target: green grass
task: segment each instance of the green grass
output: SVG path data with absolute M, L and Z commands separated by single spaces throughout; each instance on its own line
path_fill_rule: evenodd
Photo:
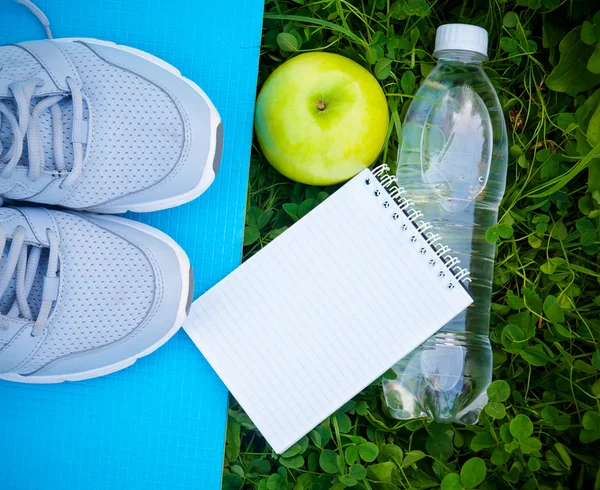
M 461 0 L 267 0 L 259 84 L 284 60 L 300 52 L 326 50 L 349 56 L 373 72 L 380 80 L 389 100 L 391 123 L 386 146 L 378 161 L 394 167 L 404 114 L 418 85 L 431 69 L 435 28 L 446 21 L 479 24 L 490 31 L 491 56 L 486 68 L 503 104 L 509 128 L 510 156 L 507 189 L 500 213 L 500 224 L 488 231 L 488 238 L 498 241 L 490 334 L 494 351 L 494 384 L 490 391 L 490 401 L 476 426 L 445 426 L 422 420 L 402 422 L 389 418 L 382 400 L 380 383 L 375 383 L 281 457 L 274 454 L 235 401 L 231 403 L 227 437 L 224 488 L 235 489 L 392 489 L 427 488 L 536 489 L 600 489 L 600 276 L 599 253 L 600 206 L 600 114 L 600 77 L 589 70 L 600 72 L 600 6 L 595 1 L 531 0 L 505 1 Z M 252 159 L 244 253 L 247 259 L 335 190 L 295 185 L 272 169 L 255 146 Z

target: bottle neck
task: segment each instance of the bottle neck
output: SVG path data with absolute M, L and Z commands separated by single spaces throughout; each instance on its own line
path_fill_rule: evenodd
M 472 51 L 462 50 L 443 50 L 436 53 L 435 54 L 439 62 L 455 62 L 469 64 L 475 64 L 480 65 L 488 59 L 484 54 Z

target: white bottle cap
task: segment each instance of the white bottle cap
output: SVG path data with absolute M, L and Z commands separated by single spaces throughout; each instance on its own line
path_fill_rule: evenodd
M 487 57 L 488 51 L 488 34 L 486 30 L 477 26 L 465 24 L 447 24 L 441 26 L 437 29 L 436 36 L 434 56 L 438 56 L 440 51 L 449 50 L 465 50 L 479 53 Z

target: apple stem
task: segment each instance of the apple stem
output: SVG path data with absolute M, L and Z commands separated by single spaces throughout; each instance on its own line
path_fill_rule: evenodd
M 326 105 L 325 104 L 322 100 L 318 100 L 317 102 L 317 106 L 320 111 L 324 111 L 326 109 Z

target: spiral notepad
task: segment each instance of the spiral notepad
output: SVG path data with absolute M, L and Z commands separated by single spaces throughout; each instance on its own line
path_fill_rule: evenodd
M 382 166 L 373 171 L 366 169 L 195 302 L 184 327 L 194 342 L 277 453 L 283 452 L 468 306 L 473 301 L 463 286 L 468 275 L 410 200 Z

